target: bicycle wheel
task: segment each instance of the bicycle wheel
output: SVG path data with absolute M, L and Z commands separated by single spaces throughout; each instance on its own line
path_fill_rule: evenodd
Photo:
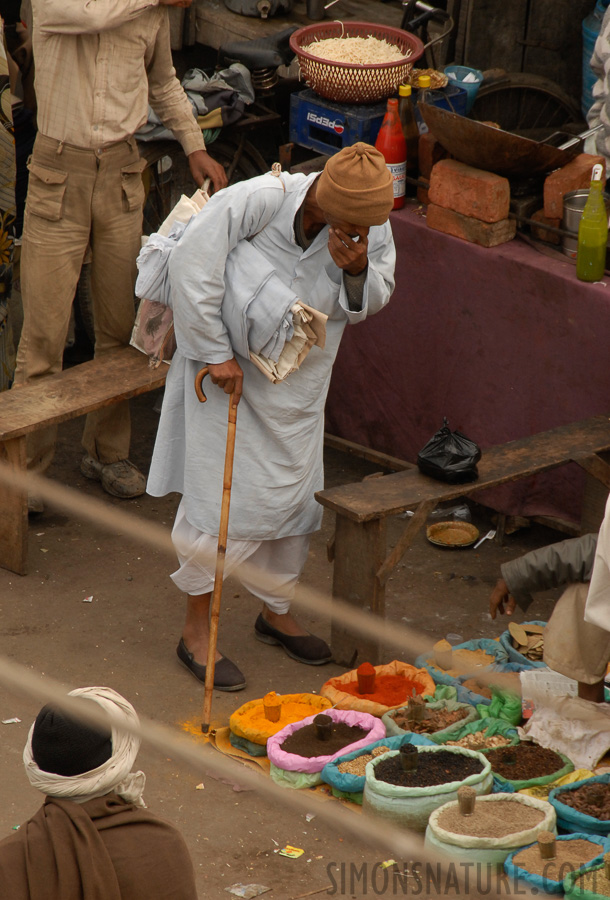
M 484 72 L 485 77 L 472 107 L 471 116 L 474 120 L 495 122 L 504 130 L 536 140 L 545 140 L 552 132 L 568 129 L 573 133 L 575 124 L 581 131 L 586 128 L 579 106 L 553 80 L 527 73 L 497 72 Z
M 190 195 L 194 193 L 196 186 L 191 175 L 187 159 L 180 145 L 173 142 L 166 142 L 154 160 L 150 162 L 144 174 L 147 190 L 147 198 L 144 209 L 143 233 L 150 234 L 156 231 L 183 194 Z M 216 161 L 222 164 L 227 173 L 229 185 L 267 172 L 271 168 L 256 148 L 242 136 L 241 138 L 228 138 L 216 141 L 210 145 L 210 152 Z

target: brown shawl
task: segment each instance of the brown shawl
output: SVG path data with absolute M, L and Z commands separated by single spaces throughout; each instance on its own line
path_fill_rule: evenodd
M 42 808 L 15 833 L 0 843 L 0 882 L 2 896 L 14 900 L 197 900 L 192 863 L 185 843 L 178 831 L 146 810 L 127 802 L 112 793 L 82 804 L 64 799 L 47 797 Z

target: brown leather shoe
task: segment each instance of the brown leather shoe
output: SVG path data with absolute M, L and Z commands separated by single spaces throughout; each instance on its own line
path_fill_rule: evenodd
M 104 464 L 87 454 L 81 461 L 81 473 L 87 478 L 101 482 L 102 488 L 111 495 L 123 499 L 128 499 L 140 496 L 146 491 L 146 478 L 133 463 L 126 459 L 109 464 Z

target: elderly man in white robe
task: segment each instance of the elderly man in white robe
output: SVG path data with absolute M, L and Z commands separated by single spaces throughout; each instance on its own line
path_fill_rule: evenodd
M 205 681 L 211 601 L 219 527 L 227 424 L 228 393 L 239 403 L 228 537 L 224 572 L 225 578 L 247 560 L 246 572 L 236 573 L 246 588 L 264 603 L 254 627 L 256 639 L 279 646 L 292 658 L 312 666 L 329 662 L 332 653 L 326 642 L 303 629 L 289 612 L 295 586 L 306 561 L 311 534 L 321 527 L 322 510 L 313 494 L 323 488 L 323 414 L 332 368 L 345 325 L 358 323 L 387 305 L 394 287 L 395 250 L 388 218 L 393 205 L 393 182 L 382 155 L 370 145 L 359 143 L 332 156 L 321 174 L 264 175 L 219 191 L 190 222 L 168 258 L 168 278 L 177 344 L 169 372 L 147 489 L 155 497 L 178 491 L 182 496 L 172 534 L 180 565 L 171 578 L 187 596 L 186 620 L 177 650 L 179 659 L 198 680 Z M 246 240 L 261 258 L 261 271 L 272 263 L 276 275 L 297 299 L 327 315 L 325 348 L 313 347 L 298 369 L 280 384 L 273 384 L 249 359 L 236 352 L 222 314 L 222 301 L 231 285 L 225 282 L 228 254 Z M 232 661 L 216 652 L 214 688 L 229 691 L 245 688 L 245 677 Z M 203 365 L 208 365 L 211 379 L 205 404 L 198 403 L 193 380 Z M 261 275 L 256 266 L 241 273 L 241 288 L 257 285 Z

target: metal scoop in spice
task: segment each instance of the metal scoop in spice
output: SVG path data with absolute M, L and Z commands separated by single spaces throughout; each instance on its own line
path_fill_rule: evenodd
M 462 785 L 457 792 L 458 803 L 460 815 L 465 816 L 470 816 L 474 814 L 477 793 L 474 789 L 466 785 Z
M 537 841 L 541 859 L 554 859 L 556 855 L 556 846 L 555 835 L 549 831 L 541 831 L 538 835 Z
M 416 746 L 412 744 L 404 744 L 399 748 L 400 758 L 403 770 L 406 772 L 412 772 L 417 770 L 418 762 L 418 751 Z
M 333 721 L 331 717 L 323 714 L 319 714 L 312 720 L 315 727 L 316 737 L 320 740 L 325 741 L 330 740 L 332 733 L 332 729 Z

